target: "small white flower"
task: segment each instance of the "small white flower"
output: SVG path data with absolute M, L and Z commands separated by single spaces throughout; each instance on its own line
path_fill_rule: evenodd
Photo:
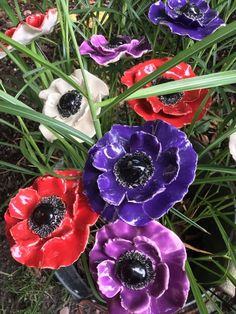
M 230 153 L 235 161 L 236 161 L 236 132 L 232 134 L 231 133 L 229 140 L 229 149 Z
M 57 120 L 65 123 L 92 138 L 96 134 L 87 99 L 78 92 L 69 84 L 60 78 L 53 81 L 49 87 L 49 88 L 40 92 L 39 96 L 44 102 L 43 113 L 48 116 Z M 109 95 L 109 90 L 107 85 L 101 80 L 87 71 L 85 69 L 85 73 L 94 103 L 102 100 L 102 98 Z M 83 88 L 84 88 L 83 76 L 81 70 L 77 68 L 70 77 Z M 39 128 L 43 135 L 49 142 L 53 142 L 56 138 L 44 125 L 40 124 Z M 97 108 L 97 114 L 99 114 L 101 109 Z M 75 138 L 77 141 L 82 142 L 79 138 Z
M 19 43 L 24 45 L 28 44 L 37 38 L 43 35 L 48 34 L 52 32 L 57 22 L 58 13 L 56 8 L 48 10 L 45 14 L 38 13 L 30 15 L 24 21 L 20 22 L 17 26 L 7 30 L 5 34 Z M 6 53 L 0 48 L 0 59 L 6 56 Z M 11 52 L 14 48 L 9 45 L 5 47 Z

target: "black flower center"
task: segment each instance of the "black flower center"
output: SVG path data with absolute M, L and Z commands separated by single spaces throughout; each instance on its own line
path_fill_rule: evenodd
M 78 92 L 75 90 L 73 90 L 66 93 L 61 97 L 57 106 L 59 112 L 62 117 L 67 118 L 76 113 L 77 113 L 81 106 L 82 95 Z
M 40 236 L 41 238 L 45 238 L 57 228 L 60 224 L 64 217 L 65 213 L 65 205 L 59 197 L 53 196 L 49 197 L 46 197 L 41 200 L 41 203 L 38 204 L 32 213 L 28 221 L 28 222 L 30 229 Z
M 183 95 L 183 93 L 173 93 L 171 94 L 164 95 L 158 96 L 158 97 L 162 103 L 169 106 L 174 105 L 180 100 L 182 99 Z M 160 84 L 174 81 L 174 79 L 164 77 L 160 77 L 152 81 L 152 85 L 156 85 Z
M 111 49 L 119 47 L 119 46 L 127 43 L 126 40 L 118 37 L 113 37 L 115 38 L 111 38 L 111 41 L 110 39 L 109 43 L 106 44 L 106 48 L 110 48 Z
M 180 12 L 189 18 L 193 20 L 198 20 L 202 18 L 203 16 L 202 12 L 200 10 L 196 5 L 188 3 L 186 3 L 180 10 Z
M 118 260 L 116 264 L 116 275 L 125 286 L 131 289 L 136 290 L 141 289 L 147 286 L 154 279 L 155 275 L 153 268 L 152 263 L 150 259 L 144 255 L 136 251 L 128 251 L 121 256 Z
M 145 185 L 152 175 L 154 170 L 153 167 L 151 158 L 143 152 L 136 152 L 132 154 L 127 154 L 117 161 L 114 166 L 114 173 L 117 181 L 124 187 L 135 188 L 141 185 Z

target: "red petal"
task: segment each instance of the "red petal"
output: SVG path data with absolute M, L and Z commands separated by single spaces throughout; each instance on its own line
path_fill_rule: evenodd
M 36 13 L 36 14 L 31 15 L 26 18 L 25 20 L 27 24 L 31 26 L 36 28 L 40 28 L 44 20 L 45 16 L 45 15 L 40 13 Z
M 77 195 L 75 203 L 74 202 L 73 212 L 75 224 L 76 227 L 80 229 L 80 228 L 84 228 L 85 225 L 91 225 L 95 224 L 99 216 L 97 213 L 92 210 L 87 199 L 85 195 Z
M 13 258 L 20 263 L 29 267 L 32 267 L 41 268 L 42 262 L 42 254 L 41 247 L 39 246 L 29 246 L 13 245 L 15 246 L 11 247 L 11 253 Z
M 11 199 L 8 210 L 9 210 L 9 214 L 13 217 L 22 220 L 27 219 L 30 215 L 38 203 L 40 199 L 39 195 L 38 195 L 37 191 L 30 187 L 29 188 L 21 189 L 19 191 L 14 198 Z
M 10 243 L 10 247 L 11 246 L 15 244 L 14 240 L 11 235 L 10 230 L 15 224 L 19 222 L 19 220 L 15 218 L 10 216 L 8 209 L 5 213 L 4 218 L 6 223 L 6 227 L 5 232 L 6 230 L 6 235 Z
M 41 239 L 38 235 L 34 233 L 29 229 L 28 222 L 29 221 L 25 220 L 18 223 L 10 229 L 11 236 L 12 236 L 16 243 L 17 244 L 25 246 L 29 246 L 36 245 Z
M 177 116 L 181 116 L 189 114 L 192 112 L 191 103 L 185 102 L 183 96 L 183 100 L 179 101 L 176 105 L 169 106 L 167 105 L 163 106 L 163 112 L 166 114 Z
M 150 103 L 145 99 L 135 99 L 137 100 L 132 100 L 128 101 L 128 103 L 135 112 L 139 115 L 145 120 L 147 121 L 151 120 L 155 120 L 157 119 L 157 115 L 153 110 Z
M 67 191 L 69 189 L 71 189 L 75 187 L 79 184 L 81 175 L 81 172 L 78 170 L 57 170 L 54 172 L 62 176 L 75 177 L 77 177 L 78 178 L 73 180 L 69 180 L 63 179 L 66 180 L 67 187 Z
M 46 176 L 44 177 L 40 177 L 36 179 L 33 185 L 33 187 L 37 190 L 39 195 L 42 197 L 53 195 L 61 197 L 65 194 L 67 188 L 66 183 L 66 181 L 62 179 L 50 176 Z
M 50 239 L 56 237 L 63 237 L 67 235 L 69 233 L 71 233 L 74 227 L 74 226 L 73 222 L 68 213 L 67 212 L 64 218 L 61 223 L 49 237 Z
M 11 38 L 13 35 L 16 29 L 16 27 L 13 27 L 5 31 L 5 35 Z
M 63 238 L 55 238 L 51 239 L 44 244 L 42 248 L 43 254 L 43 258 L 41 268 L 46 268 L 57 269 L 60 267 L 68 266 L 75 262 L 80 256 L 84 251 L 87 244 L 88 239 L 89 235 L 89 228 L 87 227 L 82 230 L 74 232 L 67 236 Z

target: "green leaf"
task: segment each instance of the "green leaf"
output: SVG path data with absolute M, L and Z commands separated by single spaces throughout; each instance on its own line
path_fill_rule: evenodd
M 171 208 L 170 211 L 171 212 L 175 215 L 177 216 L 186 222 L 191 225 L 208 234 L 211 234 L 208 231 L 192 220 L 180 212 L 176 209 L 175 208 Z
M 5 0 L 1 0 L 0 3 L 0 8 L 4 9 L 3 10 L 7 15 L 13 24 L 14 26 L 18 24 L 18 22 L 19 22 L 17 17 L 16 17 L 14 12 L 10 5 L 7 3 L 10 1 Z
M 202 295 L 195 277 L 192 271 L 188 261 L 186 261 L 186 270 L 190 283 L 192 292 L 196 301 L 199 311 L 202 314 L 208 314 L 208 311 L 204 302 L 203 299 Z
M 236 70 L 231 70 L 233 71 L 228 71 L 210 74 L 196 77 L 192 78 L 184 79 L 166 83 L 160 84 L 156 86 L 151 87 L 139 90 L 126 98 L 127 100 L 132 99 L 146 98 L 152 96 L 165 95 L 178 92 L 196 90 L 194 89 L 209 88 L 227 85 L 231 84 L 236 83 Z

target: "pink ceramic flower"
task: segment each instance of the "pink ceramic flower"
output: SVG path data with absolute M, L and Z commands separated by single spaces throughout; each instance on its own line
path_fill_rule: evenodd
M 45 14 L 40 13 L 36 13 L 29 16 L 23 21 L 19 23 L 16 27 L 10 28 L 4 34 L 21 44 L 26 45 L 28 44 L 37 38 L 43 35 L 48 34 L 52 32 L 57 22 L 57 9 L 53 8 L 48 10 Z M 0 59 L 6 56 L 6 53 L 2 50 L 0 50 Z M 8 50 L 14 49 L 9 45 L 2 43 Z

